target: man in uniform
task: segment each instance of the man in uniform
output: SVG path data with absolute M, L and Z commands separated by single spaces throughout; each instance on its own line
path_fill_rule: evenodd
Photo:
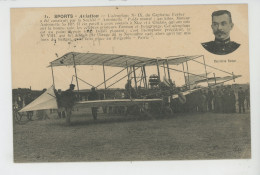
M 221 88 L 222 87 L 217 86 L 216 93 L 214 94 L 215 98 L 215 105 L 214 109 L 215 107 L 215 112 L 219 113 L 222 112 L 223 107 L 222 102 L 222 93 L 223 95 Z
M 250 107 L 250 88 L 248 87 L 245 91 L 245 96 L 247 109 L 251 108 Z
M 229 113 L 230 108 L 229 104 L 230 106 L 230 101 L 228 89 L 225 85 L 223 88 L 222 101 L 222 112 L 225 113 Z
M 231 113 L 236 113 L 236 100 L 235 93 L 233 89 L 232 88 L 230 92 L 231 104 Z
M 54 92 L 56 96 L 58 109 L 57 111 L 58 113 L 58 117 L 61 118 L 65 118 L 65 110 L 63 106 L 62 105 L 62 93 L 61 89 L 58 89 L 58 92 L 55 88 Z
M 88 100 L 92 101 L 90 100 L 98 100 L 99 99 L 99 95 L 97 91 L 96 92 L 95 87 L 92 87 L 91 90 L 90 95 L 89 93 Z M 95 107 L 90 108 L 92 109 L 92 115 L 94 120 L 98 119 L 97 118 L 97 113 L 98 109 L 99 108 Z
M 243 87 L 240 87 L 238 92 L 238 96 L 239 108 L 239 112 L 240 114 L 242 109 L 243 109 L 243 113 L 245 113 L 245 108 L 244 104 L 245 98 L 245 93 L 242 88 Z
M 125 85 L 125 98 L 128 99 L 135 99 L 137 98 L 137 94 L 135 90 L 132 86 L 131 84 L 131 80 L 127 80 L 127 83 Z M 138 109 L 136 105 L 130 105 L 132 106 L 127 106 L 126 111 L 126 115 L 131 114 L 138 112 Z
M 75 95 L 73 91 L 75 87 L 75 85 L 74 84 L 70 84 L 70 88 L 65 91 L 61 94 L 61 106 L 64 107 L 65 107 L 66 115 L 66 123 L 69 124 L 70 124 L 70 119 L 72 111 L 73 106 L 76 100 Z
M 225 10 L 220 10 L 212 13 L 212 23 L 211 27 L 215 36 L 215 40 L 213 41 L 202 43 L 202 46 L 208 51 L 214 54 L 221 55 L 225 55 L 231 53 L 237 49 L 237 48 L 241 45 L 237 43 L 230 40 L 230 32 L 232 29 L 234 25 L 232 21 L 231 13 L 229 11 Z
M 214 109 L 212 109 L 212 104 L 214 96 L 212 91 L 211 87 L 209 87 L 207 96 L 208 98 L 207 97 L 208 103 L 208 109 L 210 112 Z
M 132 86 L 131 84 L 131 80 L 128 80 L 126 84 L 125 85 L 126 95 L 125 95 L 127 99 L 130 98 L 130 99 L 138 97 L 137 96 L 135 90 Z

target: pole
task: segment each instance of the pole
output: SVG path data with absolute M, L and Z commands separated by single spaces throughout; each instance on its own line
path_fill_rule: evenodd
M 157 66 L 157 68 L 159 80 L 160 82 L 160 73 L 159 66 L 158 59 L 156 60 Z
M 188 62 L 186 60 L 186 65 L 188 77 L 188 84 L 190 90 L 190 82 L 189 75 Z
M 143 70 L 145 83 L 146 88 L 148 88 L 147 80 L 146 75 L 145 65 L 144 67 L 143 65 Z
M 145 82 L 143 76 L 143 67 L 141 67 L 141 73 L 140 86 L 141 86 L 143 80 L 144 88 L 145 86 Z
M 104 86 L 106 90 L 106 83 L 105 70 L 105 66 L 103 62 L 103 72 L 104 82 Z
M 78 101 L 79 99 L 79 89 L 78 80 L 76 67 L 75 60 L 74 56 L 75 57 L 74 53 L 73 56 L 74 68 L 76 80 L 78 93 Z
M 205 61 L 204 55 L 202 56 L 204 65 L 205 73 L 207 81 L 208 86 L 209 88 L 209 84 L 207 75 L 207 71 Z
M 126 60 L 126 66 L 127 70 L 128 82 L 130 78 L 129 76 L 129 72 L 127 62 Z
M 168 61 L 168 59 L 166 59 L 167 68 L 168 74 L 168 79 L 170 80 L 171 79 L 170 74 L 169 66 Z
M 55 88 L 55 84 L 54 75 L 52 63 L 51 64 L 52 75 L 53 85 L 54 90 Z
M 213 73 L 215 82 L 215 86 L 217 84 L 216 81 L 215 73 Z
M 165 63 L 163 62 L 164 73 L 164 77 L 166 77 L 166 72 L 165 67 Z
M 129 66 L 130 70 L 130 74 L 129 72 L 130 76 L 130 80 L 132 80 L 133 75 L 132 77 L 133 69 L 133 67 L 131 66 Z
M 187 87 L 187 82 L 185 74 L 184 65 L 184 63 L 182 63 L 183 72 L 184 76 L 185 84 Z
M 235 83 L 234 73 L 232 71 L 233 80 Z
M 137 86 L 136 75 L 135 66 L 133 66 L 133 71 L 134 75 L 135 87 L 137 91 Z

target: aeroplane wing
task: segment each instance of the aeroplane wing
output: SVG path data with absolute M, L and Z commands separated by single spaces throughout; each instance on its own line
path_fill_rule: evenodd
M 231 76 L 219 77 L 210 77 L 207 79 L 203 79 L 195 81 L 195 83 L 200 83 L 209 81 L 207 82 L 214 82 L 214 81 L 218 82 L 230 80 L 235 79 L 241 77 L 241 75 L 233 75 L 235 76 Z
M 215 78 L 217 82 L 216 85 L 214 84 L 210 86 L 215 86 L 220 84 L 221 82 L 230 81 L 228 80 L 233 80 L 233 79 L 241 77 L 241 75 L 234 75 L 234 76 L 218 77 L 212 77 L 207 79 L 209 80 L 205 79 L 199 80 L 194 83 L 199 83 L 206 82 L 208 81 L 209 83 L 215 81 Z M 193 90 L 188 90 L 182 93 L 185 96 L 194 92 L 199 91 L 197 90 L 208 88 L 206 87 L 199 87 L 201 88 L 191 89 Z M 175 94 L 171 96 L 173 97 L 171 98 L 175 99 L 179 97 L 178 94 Z
M 168 61 L 168 64 L 173 65 L 178 65 L 185 62 L 201 57 L 203 55 L 197 55 L 193 56 L 176 56 L 172 57 L 174 56 L 167 57 Z
M 203 87 L 195 89 L 184 91 L 186 92 L 182 92 L 182 95 L 186 96 L 187 95 L 195 92 L 201 89 L 205 88 L 206 87 Z M 174 99 L 179 98 L 178 94 L 174 94 L 173 96 L 172 94 L 172 99 Z
M 126 106 L 142 104 L 147 103 L 158 102 L 162 102 L 162 99 L 111 99 L 107 100 L 103 100 L 85 101 L 76 102 L 75 107 L 93 107 L 110 106 Z
M 135 56 L 125 55 L 109 54 L 89 53 L 69 52 L 61 57 L 53 61 L 52 61 L 50 66 L 65 66 L 82 65 L 98 65 L 103 66 L 101 65 L 116 67 L 125 67 L 134 65 L 137 66 L 142 66 L 147 64 L 151 62 L 155 62 L 157 60 L 153 58 Z
M 82 65 L 98 65 L 102 66 L 102 65 L 114 67 L 118 67 L 137 66 L 135 67 L 142 66 L 151 66 L 158 65 L 156 64 L 163 65 L 167 60 L 169 65 L 177 65 L 187 61 L 195 59 L 201 56 L 202 55 L 190 56 L 177 56 L 173 57 L 173 56 L 165 58 L 166 59 L 160 58 L 152 58 L 136 56 L 124 55 L 110 54 L 88 53 L 70 52 L 51 62 L 49 66 L 65 66 Z

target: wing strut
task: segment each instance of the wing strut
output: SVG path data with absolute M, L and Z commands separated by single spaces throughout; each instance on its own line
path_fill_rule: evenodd
M 111 79 L 125 70 L 127 68 L 124 68 L 118 72 L 107 79 L 106 79 L 105 83 L 106 82 Z M 104 82 L 100 83 L 100 84 L 96 86 L 96 88 L 102 85 Z
M 202 56 L 204 65 L 205 73 L 207 81 L 208 86 L 209 88 L 209 84 L 207 75 L 207 71 L 205 61 L 204 55 Z
M 54 75 L 52 63 L 51 64 L 52 75 L 53 85 L 54 90 L 55 88 L 55 84 Z
M 144 79 L 145 83 L 145 87 L 148 88 L 147 79 L 146 74 L 146 70 L 144 65 L 143 67 Z
M 162 79 L 160 77 L 160 73 L 159 66 L 158 59 L 156 60 L 157 68 L 157 69 L 159 80 Z
M 79 89 L 78 80 L 76 67 L 75 60 L 75 56 L 73 53 L 73 58 L 74 68 L 76 80 L 77 85 L 78 95 L 77 96 L 79 101 Z
M 135 88 L 137 91 L 137 84 L 136 75 L 135 66 L 133 66 L 134 79 L 135 83 Z
M 186 65 L 188 77 L 188 81 L 189 91 L 190 89 L 190 82 L 189 73 L 190 75 L 188 67 L 188 62 L 186 60 Z
M 128 75 L 132 73 L 132 71 L 130 71 L 129 74 L 124 76 L 117 81 L 113 83 L 106 88 L 108 88 L 112 86 L 120 81 L 128 76 L 130 76 Z M 137 67 L 135 70 L 139 69 L 141 67 Z M 130 79 L 129 78 L 129 80 L 130 80 Z
M 184 68 L 184 63 L 182 63 L 183 72 L 184 76 L 184 79 L 186 87 L 187 87 L 187 80 Z
M 209 67 L 222 72 L 226 73 L 230 75 L 232 75 L 232 73 L 222 70 L 212 66 L 205 64 L 205 66 Z M 190 60 L 200 64 L 204 65 L 204 64 L 200 62 L 195 60 Z
M 215 73 L 213 73 L 214 77 L 215 85 L 217 84 L 216 79 Z
M 171 80 L 169 67 L 168 60 L 167 58 L 166 60 L 167 67 L 168 75 L 168 79 Z
M 105 70 L 105 66 L 103 62 L 103 70 L 104 82 L 104 86 L 106 90 L 106 83 Z

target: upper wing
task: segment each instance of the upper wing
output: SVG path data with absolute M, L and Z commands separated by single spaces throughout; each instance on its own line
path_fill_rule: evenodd
M 134 56 L 125 55 L 109 54 L 88 53 L 70 52 L 55 60 L 50 63 L 50 66 L 71 66 L 75 64 L 76 65 L 102 65 L 115 67 L 140 66 L 146 65 L 147 66 L 157 65 L 155 64 L 163 65 L 164 62 L 168 61 L 168 64 L 175 65 L 177 65 L 190 60 L 200 57 L 202 55 L 196 56 L 178 56 L 174 57 L 172 56 L 165 59 L 159 58 L 153 58 Z
M 51 62 L 51 66 L 69 66 L 74 65 L 74 61 L 75 61 L 75 65 L 101 65 L 117 67 L 125 67 L 134 65 L 137 66 L 141 66 L 150 62 L 156 61 L 156 59 L 144 57 L 132 56 L 125 55 L 107 54 L 90 53 L 86 53 L 70 52 L 59 58 Z
M 200 57 L 203 55 L 196 55 L 194 56 L 173 56 L 167 57 L 168 63 L 169 64 L 174 65 L 178 65 L 184 62 L 186 62 Z

